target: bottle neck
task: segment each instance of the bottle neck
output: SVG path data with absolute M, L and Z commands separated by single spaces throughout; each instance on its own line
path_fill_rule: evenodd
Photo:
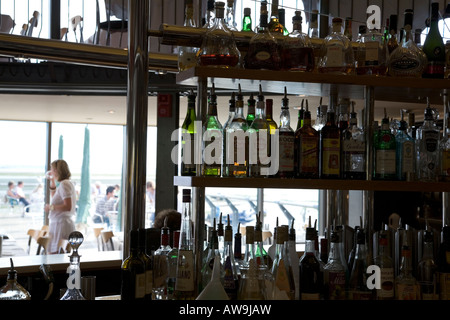
M 315 254 L 315 241 L 313 240 L 306 240 L 305 247 L 305 253 Z
M 341 263 L 340 246 L 339 242 L 331 242 L 330 247 L 328 258 L 328 263 L 333 263 L 337 262 Z
M 237 100 L 236 103 L 235 113 L 235 117 L 238 117 L 243 118 L 244 116 L 244 112 L 243 101 L 241 100 Z
M 290 127 L 290 116 L 289 109 L 284 107 L 282 107 L 280 115 L 280 128 L 286 128 Z
M 338 34 L 342 34 L 342 23 L 333 23 L 332 28 L 332 32 Z
M 193 6 L 191 5 L 186 5 L 185 13 L 186 11 L 185 17 L 184 26 L 195 27 L 196 27 L 196 24 L 193 18 L 193 12 L 194 14 Z
M 402 257 L 401 261 L 400 272 L 405 275 L 411 275 L 412 270 L 411 251 L 408 246 L 407 248 L 403 247 L 405 248 L 402 248 Z
M 210 102 L 208 106 L 208 116 L 216 116 L 217 118 L 217 104 L 214 102 Z
M 425 242 L 424 241 L 423 252 L 423 259 L 433 259 L 434 255 L 433 254 L 433 242 L 427 242 L 429 241 Z
M 264 107 L 265 103 L 264 100 L 260 100 L 262 101 L 258 101 L 257 104 L 255 112 L 255 118 L 262 119 L 264 118 Z

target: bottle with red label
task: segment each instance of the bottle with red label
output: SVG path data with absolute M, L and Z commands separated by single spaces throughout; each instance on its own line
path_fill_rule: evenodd
M 426 38 L 422 49 L 426 56 L 428 61 L 423 74 L 423 78 L 444 78 L 446 57 L 445 52 L 445 46 L 438 26 L 439 20 L 439 2 L 433 2 L 431 5 L 431 11 L 430 28 Z

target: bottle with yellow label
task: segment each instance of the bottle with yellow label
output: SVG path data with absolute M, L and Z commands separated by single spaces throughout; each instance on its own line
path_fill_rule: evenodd
M 337 127 L 335 119 L 335 112 L 333 106 L 327 110 L 327 121 L 325 125 L 320 132 L 320 146 L 319 150 L 320 162 L 320 178 L 340 178 L 340 129 Z

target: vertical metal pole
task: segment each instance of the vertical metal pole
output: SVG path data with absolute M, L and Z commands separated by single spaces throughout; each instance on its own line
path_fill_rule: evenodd
M 373 132 L 374 110 L 374 88 L 366 86 L 364 89 L 365 106 L 364 115 L 364 123 L 366 142 L 366 166 L 367 180 L 372 180 L 373 166 Z M 369 259 L 373 259 L 373 239 L 370 235 L 373 233 L 374 213 L 374 191 L 365 190 L 363 193 L 363 204 L 364 208 L 363 217 L 364 228 L 366 228 L 367 239 L 368 243 L 367 250 Z
M 147 134 L 148 110 L 148 35 L 149 1 L 143 0 L 138 1 L 132 0 L 128 0 L 128 79 L 127 102 L 126 147 L 126 174 L 123 183 L 125 193 L 124 196 L 123 211 L 125 214 L 124 237 L 124 246 L 123 255 L 125 259 L 129 254 L 129 234 L 130 230 L 141 228 L 145 227 L 145 195 L 146 173 Z
M 444 90 L 443 95 L 444 114 L 443 121 L 443 135 L 444 139 L 447 136 L 448 132 L 447 133 L 449 122 L 449 105 L 448 94 L 447 90 Z M 449 203 L 449 193 L 447 192 L 442 192 L 442 225 L 443 227 L 449 224 L 448 217 L 449 207 L 448 209 Z
M 49 171 L 51 168 L 51 149 L 52 127 L 52 122 L 47 122 L 47 127 L 46 138 L 47 142 L 46 149 L 46 171 Z M 45 179 L 45 200 L 44 198 L 45 203 L 50 203 L 50 197 L 49 180 Z M 49 220 L 48 213 L 44 212 L 44 217 L 43 221 L 44 225 L 49 225 Z

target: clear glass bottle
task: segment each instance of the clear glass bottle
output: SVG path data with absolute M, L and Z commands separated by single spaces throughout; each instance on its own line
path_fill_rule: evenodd
M 387 117 L 386 108 L 385 111 L 380 130 L 375 135 L 373 144 L 375 161 L 374 166 L 374 174 L 373 178 L 381 180 L 396 180 L 396 143 L 395 136 L 393 135 L 389 126 L 389 118 Z
M 389 254 L 389 248 L 388 237 L 386 231 L 380 231 L 379 238 L 378 255 L 376 256 L 374 261 L 376 266 L 380 267 L 381 279 L 380 284 L 382 289 L 377 289 L 377 300 L 390 300 L 394 299 L 394 264 L 392 259 Z
M 172 249 L 168 252 L 167 257 L 168 255 L 168 260 L 169 268 L 167 280 L 167 300 L 172 300 L 173 298 L 173 293 L 175 288 L 176 278 L 176 274 L 178 254 L 178 247 L 179 245 L 180 231 L 178 230 L 174 231 L 173 232 L 173 242 Z
M 303 116 L 303 126 L 295 132 L 295 143 L 294 147 L 295 159 L 295 176 L 299 178 L 319 178 L 319 138 L 320 140 L 319 132 L 311 126 L 311 114 L 307 104 Z
M 207 257 L 205 262 L 201 270 L 201 286 L 199 292 L 201 292 L 211 280 L 213 272 L 214 261 L 215 257 L 218 257 L 220 262 L 221 258 L 220 253 L 218 247 L 218 237 L 216 227 L 216 220 L 214 217 L 213 228 L 211 229 L 211 233 L 209 243 L 209 248 Z M 220 267 L 223 268 L 223 264 L 221 263 Z M 223 269 L 221 273 L 223 276 Z
M 297 253 L 296 244 L 296 232 L 294 226 L 294 219 L 292 219 L 288 234 L 288 240 L 285 244 L 289 266 L 289 273 L 293 280 L 293 285 L 294 289 L 293 296 L 293 300 L 299 300 L 299 295 L 300 291 L 299 286 L 300 281 L 299 276 L 299 258 Z
M 288 36 L 284 38 L 282 45 L 282 69 L 289 71 L 304 71 L 309 72 L 314 70 L 315 65 L 313 49 L 309 37 L 302 32 L 302 22 L 301 11 L 295 11 L 295 15 L 292 19 L 293 26 L 293 30 Z
M 217 224 L 217 232 L 218 248 L 221 260 L 220 259 L 222 266 L 224 262 L 224 251 L 225 247 L 224 238 L 224 225 L 222 221 L 223 216 L 221 211 L 219 218 L 219 222 Z
M 224 177 L 228 177 L 232 176 L 228 170 L 227 161 L 226 156 L 227 158 L 227 143 L 228 145 L 227 138 L 227 132 L 230 125 L 233 120 L 236 113 L 236 105 L 235 94 L 233 91 L 229 101 L 229 114 L 228 118 L 224 124 L 223 127 L 223 147 L 224 153 L 223 151 L 222 172 L 222 176 Z
M 357 125 L 357 114 L 354 108 L 354 102 L 352 102 L 352 109 L 350 114 L 349 127 L 342 132 L 342 147 L 343 177 L 345 179 L 352 179 L 365 180 L 367 175 L 366 174 L 365 162 L 366 154 L 365 134 L 363 129 Z
M 406 9 L 404 15 L 404 25 L 402 37 L 399 46 L 392 51 L 389 62 L 389 75 L 399 77 L 421 77 L 427 62 L 427 57 L 423 52 L 416 44 L 412 33 L 413 17 L 413 10 L 409 9 Z
M 252 25 L 251 12 L 251 8 L 247 7 L 245 8 L 244 9 L 244 13 L 242 27 L 242 31 L 245 32 L 253 32 Z
M 420 289 L 416 279 L 412 273 L 412 263 L 411 250 L 410 246 L 404 243 L 402 247 L 401 256 L 401 262 L 400 271 L 399 275 L 395 279 L 395 295 L 397 300 L 420 300 Z
M 295 133 L 290 124 L 289 100 L 287 97 L 287 91 L 285 86 L 284 98 L 282 100 L 282 104 L 280 116 L 279 137 L 279 164 L 278 177 L 283 178 L 290 178 L 294 177 L 294 153 Z
M 389 55 L 387 43 L 383 38 L 383 34 L 377 29 L 369 29 L 368 32 L 362 35 L 360 45 L 358 46 L 356 62 L 356 75 L 366 75 L 385 76 L 387 72 Z
M 130 300 L 139 299 L 143 299 L 145 296 L 145 267 L 143 261 L 138 256 L 137 230 L 136 230 L 134 243 L 132 243 L 135 250 L 134 255 L 130 253 L 130 257 L 134 256 L 130 259 L 125 259 L 122 263 L 122 284 L 121 299 L 126 300 L 125 290 L 123 290 L 126 286 L 123 284 L 132 284 L 128 288 L 136 290 L 129 291 L 133 296 Z M 79 231 L 74 231 L 69 234 L 68 240 L 73 252 L 70 257 L 70 266 L 67 268 L 68 278 L 66 282 L 67 290 L 60 300 L 85 300 L 81 292 L 81 281 L 80 258 L 78 251 L 79 246 L 83 243 L 84 239 L 83 235 Z M 136 280 L 136 283 L 127 282 L 127 280 Z
M 260 86 L 255 114 L 255 118 L 248 130 L 249 134 L 249 177 L 262 177 L 266 176 L 262 172 L 262 168 L 268 168 L 270 164 L 263 163 L 262 158 L 270 155 L 270 128 L 265 116 L 265 105 L 264 96 L 262 92 L 261 84 Z
M 444 78 L 446 57 L 445 54 L 445 47 L 441 33 L 440 33 L 438 24 L 440 19 L 439 12 L 439 2 L 432 2 L 431 5 L 431 15 L 430 28 L 422 48 L 423 51 L 427 57 L 427 63 L 423 73 L 423 78 Z
M 180 236 L 177 266 L 177 271 L 174 294 L 174 300 L 192 300 L 196 298 L 195 279 L 195 273 L 194 246 L 194 241 L 192 229 L 193 224 L 191 218 L 192 209 L 191 198 L 191 189 L 183 189 L 182 208 L 182 217 L 180 229 Z
M 152 296 L 152 300 L 167 300 L 167 280 L 169 276 L 169 261 L 168 254 L 172 248 L 170 246 L 170 231 L 167 225 L 167 216 L 164 221 L 164 225 L 161 229 L 161 244 L 159 248 L 154 252 L 153 259 L 153 279 Z
M 346 17 L 344 27 L 344 35 L 351 41 L 353 41 L 352 24 L 352 17 Z
M 288 226 L 279 226 L 277 229 L 276 252 L 271 271 L 274 278 L 274 283 L 277 289 L 282 292 L 281 295 L 286 299 L 293 300 L 295 296 L 294 280 L 288 268 L 289 264 L 288 259 L 290 259 L 286 255 L 286 251 L 285 244 L 288 239 Z
M 318 19 L 318 10 L 313 10 L 312 9 L 311 14 L 309 29 L 309 37 L 312 38 L 320 38 L 319 34 Z
M 254 227 L 252 226 L 246 226 L 245 243 L 245 247 L 244 258 L 242 262 L 241 268 L 240 270 L 242 275 L 244 275 L 248 270 L 250 266 L 250 260 L 252 260 L 257 268 L 256 261 L 255 253 L 254 238 Z
M 239 286 L 238 269 L 234 258 L 233 245 L 233 230 L 230 224 L 230 219 L 228 214 L 227 216 L 227 224 L 225 227 L 225 234 L 224 238 L 225 248 L 224 252 L 223 275 L 223 285 L 226 292 L 230 300 L 236 300 Z
M 432 231 L 426 230 L 423 237 L 423 254 L 418 264 L 417 273 L 417 278 L 420 288 L 421 300 L 438 300 L 437 283 L 437 266 L 434 259 L 433 236 Z
M 358 229 L 357 234 L 357 238 L 355 256 L 352 268 L 350 275 L 348 287 L 348 300 L 374 300 L 374 292 L 368 289 L 366 281 L 367 281 L 367 275 L 366 271 L 368 266 L 367 261 L 366 234 L 362 229 Z
M 180 172 L 181 176 L 196 176 L 196 171 L 194 143 L 196 114 L 195 109 L 196 100 L 196 96 L 191 88 L 188 95 L 187 112 L 181 128 L 181 141 L 182 146 L 181 151 L 181 167 Z
M 0 300 L 31 300 L 31 296 L 29 292 L 17 281 L 17 272 L 14 268 L 13 260 L 14 259 L 10 258 L 11 269 L 8 272 L 6 283 L 3 287 L 0 288 Z
M 179 71 L 184 71 L 197 65 L 197 56 L 198 48 L 194 47 L 184 46 L 180 46 L 178 50 L 178 67 Z M 196 28 L 197 26 L 194 17 L 193 0 L 186 0 L 184 27 Z
M 353 49 L 350 40 L 342 34 L 342 18 L 333 18 L 332 23 L 332 32 L 325 38 L 320 50 L 320 59 L 318 63 L 318 71 L 322 73 L 344 74 L 350 74 L 354 72 L 354 65 L 355 61 Z
M 417 170 L 418 180 L 423 181 L 438 181 L 439 174 L 440 170 L 439 166 L 440 162 L 439 156 L 440 142 L 440 131 L 436 124 L 437 116 L 437 110 L 431 108 L 428 100 L 424 115 L 424 120 L 422 125 L 417 130 L 417 135 L 416 146 L 418 154 L 417 157 Z
M 264 282 L 259 280 L 259 271 L 253 258 L 248 261 L 248 271 L 242 274 L 241 280 L 239 285 L 238 296 L 238 300 L 266 300 L 266 288 Z
M 230 31 L 237 31 L 236 25 L 237 26 L 235 19 L 235 7 L 236 5 L 234 0 L 227 0 L 226 17 L 226 22 L 228 27 Z
M 315 228 L 311 228 L 311 224 L 309 221 L 309 225 L 306 230 L 306 238 L 305 251 L 299 261 L 300 275 L 300 300 L 320 300 L 323 288 L 323 273 L 321 270 L 320 263 L 316 257 L 315 252 L 315 242 L 316 232 Z
M 224 145 L 225 155 L 226 158 L 224 163 L 226 170 L 226 176 L 231 177 L 247 177 L 248 173 L 248 141 L 245 137 L 245 133 L 248 129 L 248 125 L 244 115 L 244 104 L 240 84 L 235 105 L 235 114 L 230 124 L 224 128 L 224 135 L 227 141 Z
M 205 15 L 202 22 L 203 22 L 203 28 L 212 28 L 213 24 L 214 24 L 215 14 L 214 10 L 215 8 L 215 0 L 208 0 L 207 3 L 207 7 Z
M 345 299 L 346 295 L 346 267 L 342 264 L 341 253 L 339 246 L 340 241 L 338 232 L 333 231 L 331 234 L 330 239 L 331 240 L 330 249 L 327 262 L 324 267 L 324 298 L 327 300 L 341 300 Z
M 203 125 L 203 129 L 204 145 L 202 149 L 204 154 L 203 158 L 202 173 L 203 176 L 213 176 L 220 177 L 221 173 L 222 165 L 223 141 L 222 137 L 223 133 L 223 128 L 218 118 L 217 109 L 217 96 L 215 92 L 215 88 L 213 83 L 210 93 L 208 104 L 208 110 L 205 121 Z M 218 151 L 216 147 L 217 143 L 216 139 L 220 139 L 220 147 Z
M 316 113 L 316 119 L 314 124 L 313 127 L 316 131 L 320 132 L 323 127 L 326 123 L 326 116 L 328 108 L 328 106 L 322 104 L 322 98 L 320 98 L 320 102 Z
M 203 41 L 198 54 L 199 62 L 197 63 L 201 66 L 224 68 L 230 68 L 239 67 L 240 53 L 236 45 L 233 33 L 227 27 L 224 14 L 224 2 L 215 2 L 215 11 L 216 15 L 213 26 L 207 30 L 203 38 Z
M 245 68 L 252 69 L 256 69 L 279 70 L 281 66 L 281 59 L 277 41 L 269 30 L 268 23 L 267 1 L 261 1 L 260 20 L 260 24 L 255 35 L 250 40 L 245 62 Z
M 389 22 L 389 33 L 387 41 L 387 46 L 389 54 L 389 55 L 399 46 L 397 36 L 397 32 L 398 16 L 396 15 L 390 15 Z
M 404 113 L 402 109 L 401 115 L 401 119 L 399 128 L 395 137 L 396 141 L 396 163 L 397 179 L 410 181 L 415 180 L 414 176 L 415 172 L 415 142 L 413 138 L 408 135 L 407 130 L 407 123 L 404 119 Z
M 333 108 L 329 108 L 327 111 L 327 121 L 325 125 L 320 132 L 320 144 L 319 149 L 320 165 L 319 170 L 320 178 L 339 178 L 341 174 L 340 169 L 340 154 L 341 146 L 340 148 L 341 138 L 340 129 L 337 127 L 335 119 L 335 112 Z

